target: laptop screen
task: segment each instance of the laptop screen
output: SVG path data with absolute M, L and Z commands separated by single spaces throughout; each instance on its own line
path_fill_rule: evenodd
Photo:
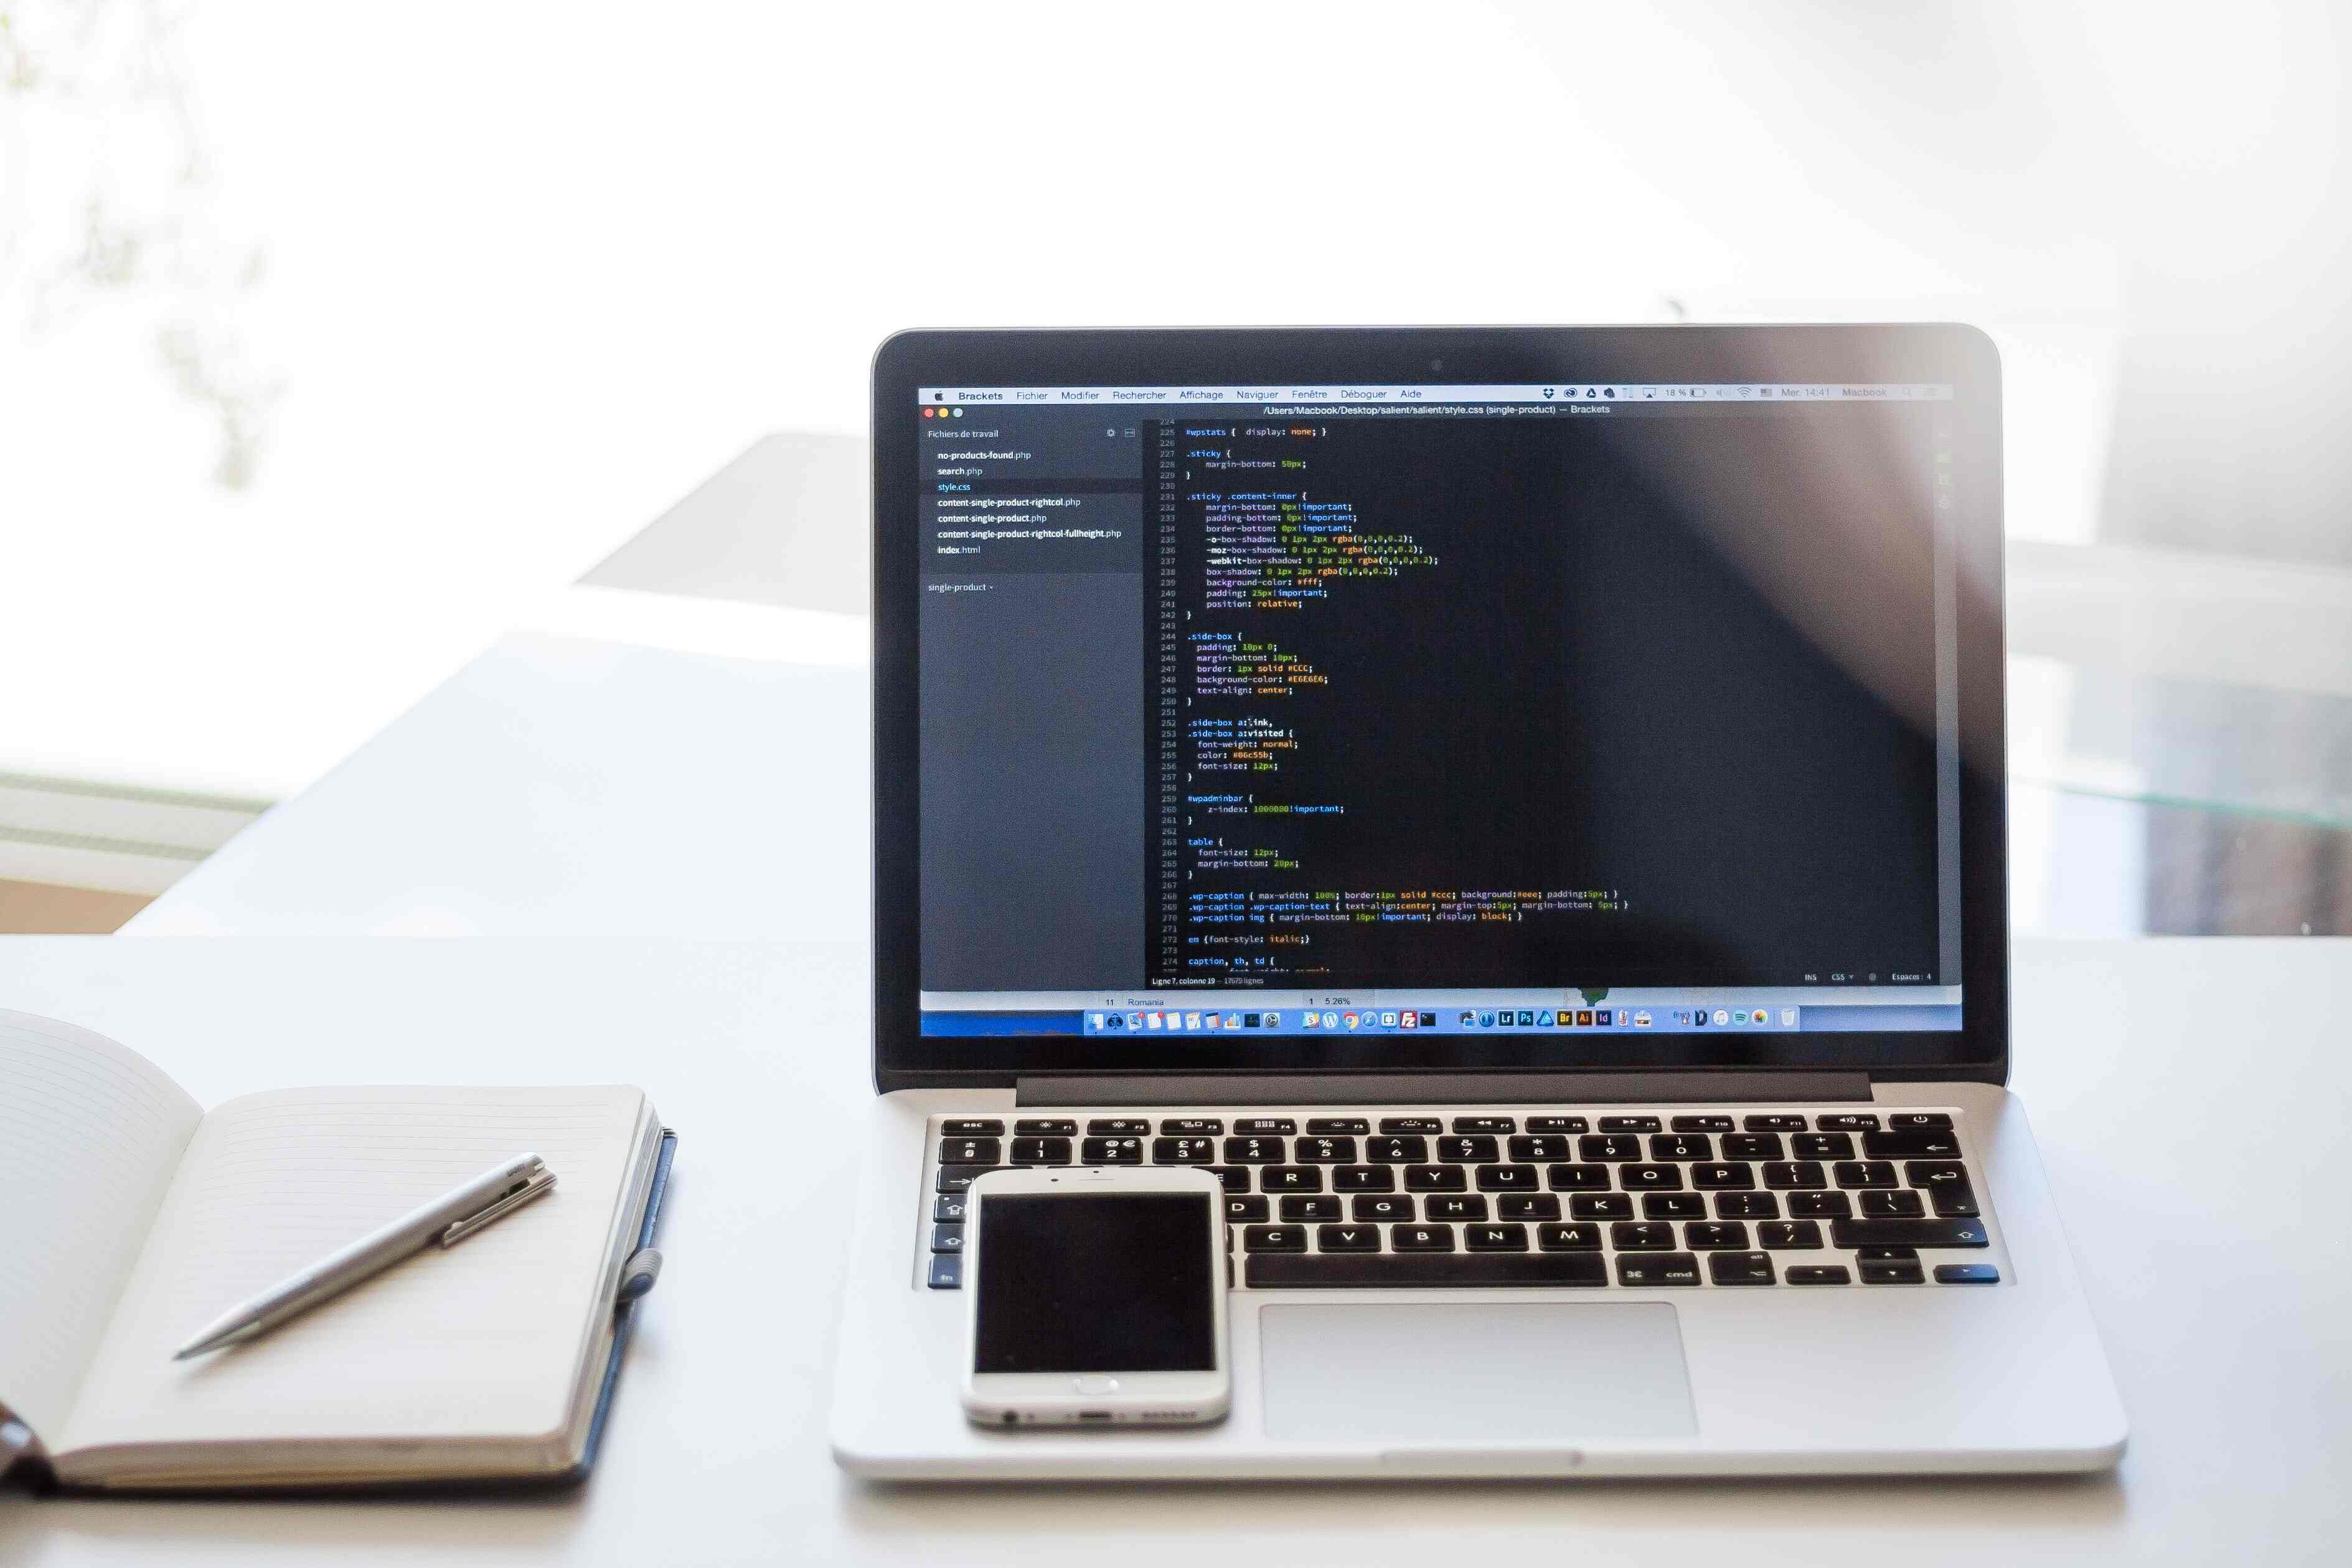
M 1576 1036 L 1959 1030 L 1962 1016 L 1952 387 L 1938 383 L 1553 383 L 1501 385 L 919 387 L 919 1024 L 925 1036 L 1076 1036 L 1108 1066 L 1140 1039 L 1450 1034 Z

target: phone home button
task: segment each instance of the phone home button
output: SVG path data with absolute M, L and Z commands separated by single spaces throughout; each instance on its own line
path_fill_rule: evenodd
M 1071 1385 L 1073 1392 L 1084 1396 L 1097 1396 L 1115 1394 L 1120 1387 L 1118 1378 L 1097 1375 L 1087 1375 L 1074 1378 Z

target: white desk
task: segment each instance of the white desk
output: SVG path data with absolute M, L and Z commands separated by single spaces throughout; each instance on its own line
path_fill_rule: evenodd
M 584 935 L 824 940 L 866 931 L 869 905 L 868 674 L 861 664 L 786 662 L 524 632 L 506 635 L 300 795 L 271 810 L 133 919 L 122 935 Z M 813 634 L 791 611 L 629 594 L 607 604 L 688 622 L 636 628 L 749 653 L 835 652 L 853 636 L 863 653 L 864 622 L 835 616 Z
M 451 942 L 249 936 L 207 942 L 29 937 L 0 945 L 0 1002 L 98 1028 L 150 1054 L 206 1103 L 248 1089 L 342 1080 L 634 1080 L 646 1085 L 683 1138 L 664 1241 L 671 1261 L 633 1348 L 599 1473 L 581 1493 L 553 1500 L 387 1504 L 0 1501 L 0 1562 L 17 1566 L 156 1562 L 231 1564 L 478 1563 L 675 1563 L 765 1562 L 1054 1564 L 1551 1563 L 1773 1563 L 2341 1561 L 2342 1480 L 2352 1459 L 2352 1353 L 2340 1197 L 2352 942 L 2029 944 L 2017 954 L 2018 1072 L 2136 1429 L 2120 1473 L 2087 1480 L 1814 1483 L 880 1489 L 845 1480 L 828 1460 L 824 1430 L 829 1351 L 865 1070 L 864 943 L 679 943 L 585 937 Z M 771 1179 L 787 1153 L 804 1179 Z
M 2084 1481 L 881 1490 L 841 1478 L 824 1443 L 831 1337 L 866 1073 L 866 687 L 851 627 L 761 619 L 757 608 L 647 596 L 593 608 L 640 617 L 638 643 L 521 632 L 500 642 L 301 797 L 274 810 L 134 922 L 131 935 L 235 934 L 218 942 L 37 938 L 0 944 L 0 1003 L 93 1026 L 152 1055 L 206 1103 L 254 1088 L 342 1080 L 641 1081 L 683 1137 L 664 1243 L 673 1261 L 642 1322 L 597 1478 L 570 1499 L 424 1504 L 0 1502 L 0 1562 L 37 1565 L 156 1560 L 245 1565 L 317 1561 L 663 1563 L 758 1562 L 1382 1564 L 1469 1559 L 1692 1563 L 2326 1561 L 2352 1445 L 2352 1350 L 2339 1204 L 2352 942 L 2025 945 L 2016 962 L 2018 1072 L 2136 1429 L 2120 1473 Z M 373 942 L 368 935 L 478 934 L 478 942 Z M 778 1150 L 802 1162 L 803 1184 L 771 1179 Z M 599 630 L 553 615 L 541 631 Z

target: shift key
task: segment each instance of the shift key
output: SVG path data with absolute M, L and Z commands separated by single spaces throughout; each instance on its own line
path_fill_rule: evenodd
M 1921 1248 L 1982 1248 L 1989 1245 L 1988 1230 L 1980 1218 L 1833 1218 L 1831 1222 L 1832 1246 L 1843 1249 L 1886 1246 Z

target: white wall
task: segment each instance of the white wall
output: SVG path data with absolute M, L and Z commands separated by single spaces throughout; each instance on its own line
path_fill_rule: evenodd
M 215 433 L 160 369 L 155 333 L 172 298 L 128 287 L 37 334 L 23 329 L 44 259 L 72 256 L 84 191 L 155 169 L 153 114 L 26 95 L 0 111 L 10 250 L 0 262 L 0 768 L 276 794 L 296 789 L 469 654 L 540 588 L 569 580 L 765 429 L 856 430 L 872 344 L 902 325 L 1623 320 L 1761 316 L 1969 316 L 2000 329 L 2012 375 L 2011 509 L 2021 530 L 2058 540 L 2089 537 L 2115 341 L 2152 247 L 2210 271 L 2228 265 L 2226 236 L 2278 253 L 2332 220 L 2341 46 L 2316 5 L 2167 13 L 2135 6 L 1543 5 L 330 5 L 198 3 L 177 40 L 210 172 L 189 209 L 219 256 L 261 246 L 259 281 L 200 307 L 279 393 L 249 490 L 214 486 Z

